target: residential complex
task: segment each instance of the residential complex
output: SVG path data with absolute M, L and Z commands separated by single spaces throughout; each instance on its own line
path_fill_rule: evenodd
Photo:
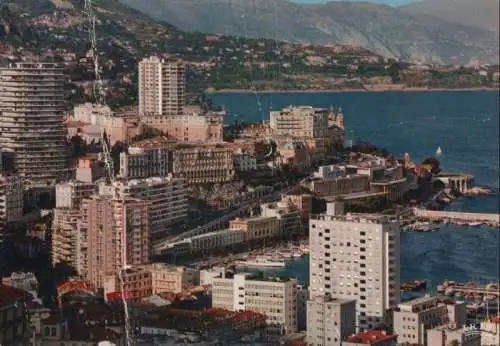
M 400 298 L 400 230 L 397 220 L 388 216 L 383 216 L 367 214 L 344 214 L 344 204 L 340 202 L 328 203 L 326 214 L 312 215 L 310 221 L 310 293 L 312 298 L 329 294 L 335 298 L 356 300 L 357 324 L 357 329 L 361 331 L 370 330 L 378 326 L 385 325 L 389 316 L 389 309 L 397 306 Z
M 66 134 L 63 117 L 66 107 L 65 83 L 66 77 L 63 73 L 63 69 L 53 64 L 31 63 L 16 63 L 9 66 L 0 68 L 0 135 L 0 147 L 5 151 L 10 151 L 14 153 L 14 167 L 16 174 L 33 184 L 40 184 L 46 186 L 67 178 L 68 170 L 68 148 L 66 142 Z
M 329 115 L 330 111 L 328 109 L 309 107 L 311 106 L 299 106 L 297 107 L 291 106 L 280 111 L 274 111 L 270 112 L 270 126 L 274 135 L 285 136 L 289 136 L 303 138 L 315 138 L 326 137 L 328 134 L 329 122 Z
M 139 115 L 160 115 L 164 116 L 169 115 L 182 115 L 185 102 L 185 88 L 184 63 L 181 61 L 169 61 L 154 56 L 146 58 L 139 62 Z
M 57 184 L 56 187 L 56 208 L 65 208 L 76 209 L 80 208 L 81 201 L 85 198 L 88 197 L 97 192 L 97 188 L 96 184 L 90 182 L 70 181 L 65 182 Z

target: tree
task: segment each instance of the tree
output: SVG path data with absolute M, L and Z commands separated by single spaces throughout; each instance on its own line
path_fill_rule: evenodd
M 460 346 L 460 342 L 456 339 L 453 339 L 447 343 L 447 346 Z
M 440 161 L 438 160 L 434 157 L 427 157 L 422 163 L 422 165 L 427 165 L 431 166 L 431 173 L 434 174 L 438 174 L 441 172 L 440 165 Z

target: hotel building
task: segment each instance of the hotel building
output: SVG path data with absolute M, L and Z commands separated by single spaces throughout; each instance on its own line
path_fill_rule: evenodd
M 178 115 L 182 114 L 185 101 L 185 69 L 183 61 L 168 61 L 155 56 L 146 58 L 139 62 L 139 116 L 150 115 Z
M 87 228 L 87 245 L 88 281 L 98 288 L 103 286 L 103 278 L 105 273 L 114 272 L 128 265 L 148 264 L 149 260 L 149 202 L 130 198 L 118 198 L 102 195 L 95 195 L 83 200 L 83 207 Z
M 291 106 L 278 111 L 274 111 L 270 112 L 270 127 L 274 135 L 283 136 L 289 136 L 303 138 L 318 138 L 328 136 L 329 118 L 330 111 L 328 109 L 316 108 L 309 106 L 299 106 L 297 107 Z
M 14 153 L 14 169 L 19 176 L 33 184 L 38 184 L 46 186 L 65 179 L 68 173 L 68 150 L 63 115 L 66 108 L 64 87 L 66 77 L 63 73 L 63 69 L 54 64 L 30 63 L 17 63 L 0 69 L 0 147 L 5 151 Z
M 387 216 L 367 214 L 344 214 L 343 202 L 327 203 L 327 209 L 326 213 L 311 216 L 310 223 L 310 293 L 312 297 L 328 294 L 335 298 L 342 299 L 356 299 L 357 327 L 359 331 L 369 330 L 381 325 L 388 323 L 390 309 L 398 305 L 400 297 L 400 228 L 396 219 Z

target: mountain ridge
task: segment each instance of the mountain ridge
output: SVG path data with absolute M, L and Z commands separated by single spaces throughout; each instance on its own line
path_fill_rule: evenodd
M 459 61 L 467 64 L 472 58 L 487 63 L 498 63 L 498 35 L 483 29 L 445 21 L 426 14 L 412 14 L 400 8 L 362 2 L 331 2 L 324 4 L 298 4 L 285 0 L 255 0 L 250 2 L 243 0 L 185 0 L 181 2 L 174 0 L 148 0 L 147 2 L 135 0 L 118 0 L 153 17 L 168 22 L 185 31 L 274 39 L 291 42 L 321 44 L 353 44 L 358 45 L 389 58 L 399 58 L 422 62 L 444 64 Z

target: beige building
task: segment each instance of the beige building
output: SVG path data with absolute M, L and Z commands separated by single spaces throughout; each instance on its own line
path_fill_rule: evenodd
M 303 229 L 303 211 L 297 208 L 295 204 L 289 199 L 284 198 L 280 201 L 261 204 L 261 215 L 267 217 L 275 217 L 278 219 L 279 229 L 279 233 L 284 237 L 300 234 Z
M 329 177 L 324 179 L 318 178 L 313 178 L 311 182 L 306 183 L 312 192 L 320 196 L 333 196 L 364 192 L 368 192 L 370 189 L 369 177 L 362 175 L 345 175 L 347 176 Z
M 407 342 L 414 344 L 423 344 L 428 345 L 427 335 L 427 331 L 434 328 L 445 325 L 453 325 L 453 328 L 460 328 L 464 325 L 466 316 L 466 310 L 465 303 L 448 303 L 440 302 L 437 297 L 426 296 L 399 304 L 393 313 L 394 332 L 398 335 L 398 341 L 402 343 Z
M 301 138 L 311 138 L 326 137 L 328 134 L 328 123 L 330 111 L 328 109 L 316 108 L 309 106 L 290 106 L 279 111 L 274 111 L 270 112 L 270 127 L 274 135 L 298 137 Z
M 179 144 L 174 147 L 172 153 L 172 173 L 176 176 L 183 177 L 187 183 L 192 184 L 221 183 L 225 183 L 233 180 L 235 175 L 233 155 L 233 151 L 230 145 L 222 144 L 189 144 Z
M 344 214 L 344 207 L 341 202 L 327 203 L 327 213 L 311 216 L 310 223 L 310 290 L 311 298 L 328 294 L 335 298 L 344 299 L 356 299 L 357 327 L 360 331 L 370 330 L 378 326 L 387 324 L 390 316 L 389 309 L 397 306 L 400 298 L 400 229 L 397 220 L 388 216 L 367 214 Z
M 0 127 L 2 131 L 0 137 L 0 147 L 5 151 L 14 152 L 14 169 L 19 176 L 35 185 L 40 184 L 45 186 L 66 179 L 68 174 L 68 150 L 63 116 L 66 109 L 65 80 L 63 69 L 54 64 L 30 63 L 17 63 L 0 69 Z
M 356 332 L 356 300 L 335 299 L 330 296 L 326 295 L 324 296 L 317 296 L 311 299 L 307 303 L 307 340 L 309 345 L 332 346 L 341 346 L 343 340 Z
M 173 293 L 180 293 L 187 287 L 196 283 L 197 279 L 197 271 L 183 267 L 177 267 L 171 266 L 161 263 L 154 263 L 152 264 L 135 266 L 122 270 L 122 283 L 116 272 L 106 273 L 104 280 L 104 292 L 105 296 L 110 293 L 120 292 L 122 288 L 120 284 L 123 284 L 123 290 L 129 292 L 133 299 L 139 299 L 166 292 Z
M 23 217 L 24 197 L 24 185 L 19 177 L 15 175 L 0 175 L 0 232 L 2 231 L 7 223 L 18 221 Z
M 104 274 L 110 272 L 115 272 L 128 265 L 148 264 L 149 260 L 149 202 L 130 198 L 121 199 L 103 195 L 95 195 L 83 200 L 83 207 L 87 228 L 87 255 L 88 271 L 87 280 L 98 288 L 102 287 Z
M 270 239 L 279 235 L 280 231 L 280 227 L 279 220 L 275 217 L 267 217 L 256 217 L 243 219 L 237 218 L 231 221 L 229 227 L 231 229 L 238 229 L 244 231 L 245 236 L 245 240 L 249 241 L 265 239 Z
M 229 144 L 179 143 L 161 137 L 156 137 L 132 145 L 127 152 L 120 155 L 120 178 L 147 178 L 157 176 L 165 176 L 171 173 L 176 177 L 183 177 L 187 184 L 216 183 L 223 183 L 233 180 L 235 173 L 232 148 Z
M 87 230 L 84 221 L 84 214 L 81 209 L 55 208 L 52 226 L 51 248 L 52 258 L 53 265 L 64 263 L 69 265 L 75 269 L 80 276 L 85 277 L 87 273 Z
M 183 61 L 169 61 L 154 56 L 146 58 L 139 62 L 138 74 L 139 76 L 139 116 L 150 115 L 179 115 L 183 113 L 183 107 L 185 104 L 185 69 Z
M 282 279 L 275 277 L 260 277 L 248 273 L 242 274 L 237 274 L 232 277 L 226 276 L 223 271 L 219 277 L 209 279 L 212 286 L 212 306 L 216 308 L 221 308 L 233 311 L 243 311 L 248 310 L 264 314 L 267 318 L 268 330 L 273 334 L 282 335 L 297 332 L 297 281 L 294 279 Z
M 149 127 L 160 131 L 166 135 L 172 140 L 188 142 L 223 142 L 224 114 L 215 113 L 201 114 L 194 112 L 194 113 L 182 115 L 156 116 L 141 116 L 141 123 Z

